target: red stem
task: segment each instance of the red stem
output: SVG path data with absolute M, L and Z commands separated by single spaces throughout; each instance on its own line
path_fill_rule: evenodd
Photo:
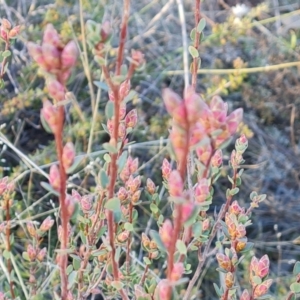
M 127 270 L 127 274 L 130 275 L 130 251 L 131 237 L 131 233 L 130 231 L 129 236 L 127 241 L 127 245 L 126 260 Z M 131 202 L 129 204 L 129 223 L 131 224 L 133 223 L 133 219 L 132 215 L 133 211 L 133 206 Z
M 126 39 L 127 33 L 127 29 L 129 17 L 130 4 L 130 0 L 124 0 L 123 5 L 123 18 L 121 27 L 120 38 L 120 42 L 117 59 L 116 66 L 116 70 L 115 74 L 119 76 L 121 72 L 121 68 L 123 61 L 124 50 Z
M 61 210 L 62 235 L 61 246 L 62 252 L 66 251 L 68 244 L 68 223 L 69 219 L 68 210 L 66 203 L 66 183 L 67 177 L 66 172 L 63 165 L 63 136 L 64 114 L 64 106 L 58 106 L 58 129 L 55 134 L 55 138 L 56 148 L 59 164 L 60 180 L 60 191 L 59 199 Z M 61 288 L 61 296 L 63 300 L 67 299 L 67 295 L 68 291 L 67 289 L 68 283 L 67 273 L 66 272 L 68 260 L 68 253 L 62 253 L 60 256 L 60 266 Z
M 195 0 L 194 5 L 194 9 L 195 9 L 194 13 L 195 25 L 196 30 L 195 34 L 194 47 L 195 48 L 198 50 L 200 42 L 200 34 L 201 33 L 197 32 L 197 27 L 200 20 L 200 0 Z M 197 80 L 197 76 L 198 64 L 199 59 L 200 58 L 197 57 L 193 58 L 192 79 L 192 86 L 196 89 Z

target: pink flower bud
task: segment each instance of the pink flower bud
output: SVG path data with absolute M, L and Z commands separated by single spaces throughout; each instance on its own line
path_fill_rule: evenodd
M 27 222 L 26 225 L 28 231 L 31 237 L 35 237 L 36 235 L 36 230 L 34 224 L 33 226 L 33 222 L 29 221 L 31 222 Z
M 135 193 L 139 188 L 141 183 L 141 178 L 142 177 L 138 176 L 135 178 L 132 177 L 134 176 L 130 176 L 127 182 L 126 181 L 126 186 L 129 190 L 131 194 Z
M 2 25 L 4 29 L 9 30 L 11 29 L 11 24 L 7 19 L 3 18 L 1 21 Z
M 165 159 L 163 160 L 162 169 L 162 175 L 164 179 L 168 180 L 169 177 L 172 170 L 171 165 L 167 159 Z
M 123 243 L 127 241 L 130 235 L 130 232 L 126 230 L 124 231 L 119 234 L 118 234 L 117 238 L 118 242 Z
M 75 155 L 75 148 L 72 142 L 67 142 L 63 149 L 63 153 L 62 158 L 64 169 L 67 170 L 71 167 L 74 161 Z
M 0 196 L 6 191 L 8 182 L 8 178 L 7 176 L 1 179 L 0 180 Z
M 239 125 L 242 120 L 243 116 L 243 109 L 241 108 L 234 110 L 226 119 L 226 122 L 228 126 L 228 129 L 231 135 L 235 134 L 237 129 Z
M 188 202 L 182 204 L 182 222 L 186 222 L 190 217 L 191 216 L 193 211 L 194 211 L 195 205 L 193 202 L 189 201 L 186 201 Z
M 251 300 L 250 294 L 249 294 L 248 290 L 245 289 L 242 294 L 240 298 L 240 300 Z
M 241 238 L 245 237 L 246 233 L 246 230 L 244 225 L 243 224 L 239 224 L 236 228 L 236 236 L 237 238 Z
M 138 51 L 133 49 L 131 52 L 131 57 L 138 68 L 139 67 L 145 62 L 144 55 L 142 52 Z
M 180 120 L 186 120 L 186 113 L 183 101 L 179 95 L 174 92 L 170 89 L 169 88 L 165 88 L 162 92 L 162 96 L 167 110 L 169 114 L 173 117 L 174 117 L 174 112 L 179 108 L 177 107 L 181 107 L 181 111 L 180 109 L 182 119 Z M 178 116 L 179 118 L 178 112 L 177 112 L 176 116 L 177 114 L 176 121 Z
M 109 21 L 105 21 L 102 25 L 101 27 L 101 31 L 100 33 L 101 37 L 101 41 L 104 42 L 106 42 L 109 37 L 111 33 L 111 25 Z
M 81 198 L 80 203 L 82 209 L 85 213 L 89 212 L 92 208 L 93 205 L 92 200 L 92 196 L 90 195 L 86 195 Z
M 121 202 L 125 201 L 128 197 L 128 193 L 126 189 L 124 187 L 120 187 L 120 188 L 117 195 Z
M 59 69 L 60 67 L 60 53 L 58 49 L 54 46 L 50 44 L 43 43 L 42 48 L 43 57 L 49 69 Z
M 232 216 L 228 213 L 226 213 L 225 218 L 225 222 L 227 226 L 229 234 L 232 240 L 234 240 L 236 237 L 237 233 L 236 229 L 236 225 L 233 219 L 232 220 Z
M 183 192 L 183 182 L 180 174 L 178 170 L 173 170 L 170 175 L 168 179 L 169 194 L 174 197 L 181 197 Z
M 228 289 L 232 288 L 232 287 L 234 284 L 234 277 L 233 273 L 229 272 L 227 274 L 226 272 L 225 279 L 225 284 Z
M 168 219 L 166 220 L 165 220 L 162 226 L 159 230 L 159 234 L 162 241 L 167 249 L 170 247 L 172 241 L 173 231 L 173 226 L 170 220 Z
M 235 147 L 237 152 L 244 153 L 248 146 L 248 141 L 245 135 L 243 133 L 240 138 L 236 140 Z
M 156 187 L 153 181 L 149 178 L 148 178 L 146 182 L 146 187 L 149 194 L 152 195 L 156 192 Z
M 168 281 L 169 280 L 163 279 L 158 284 L 155 290 L 155 300 L 168 300 L 170 299 L 169 295 L 169 291 L 170 285 Z
M 43 102 L 43 107 L 41 111 L 41 114 L 42 116 L 45 120 L 54 134 L 57 132 L 58 128 L 58 113 L 57 108 L 53 106 L 51 102 L 48 100 L 47 100 Z
M 256 299 L 264 295 L 268 292 L 268 290 L 272 284 L 272 279 L 269 279 L 260 284 L 255 287 L 254 294 L 254 299 Z
M 220 96 L 214 96 L 211 101 L 209 105 L 213 115 L 214 119 L 221 123 L 224 123 L 226 119 L 228 108 L 228 104 L 224 102 Z
M 200 142 L 205 138 L 207 138 L 206 133 L 204 129 L 204 128 L 201 123 L 197 122 L 192 128 L 191 131 L 191 135 L 189 144 L 190 146 L 194 146 L 198 144 Z
M 239 205 L 237 201 L 235 201 L 237 200 L 233 201 L 229 208 L 229 213 L 234 213 L 232 214 L 238 215 L 242 212 L 244 211 Z
M 200 96 L 196 94 L 194 89 L 192 86 L 188 87 L 185 93 L 184 101 L 186 109 L 187 117 L 188 122 L 192 125 L 196 123 L 200 118 L 202 112 L 205 107 L 207 106 Z
M 120 86 L 119 91 L 119 101 L 122 101 L 129 93 L 131 86 L 130 80 L 128 80 L 124 81 Z
M 204 145 L 197 148 L 196 150 L 196 154 L 201 163 L 204 163 L 202 164 L 207 165 L 209 161 L 212 154 L 212 148 L 210 143 L 208 143 Z
M 10 30 L 8 37 L 11 39 L 16 37 L 20 32 L 20 28 L 22 27 L 18 26 L 15 26 L 14 28 Z
M 5 29 L 2 25 L 0 28 L 0 35 L 3 40 L 7 41 L 8 37 L 8 33 L 7 29 Z
M 187 135 L 186 131 L 181 128 L 180 128 L 177 126 L 173 126 L 170 134 L 170 138 L 177 160 L 178 163 L 180 164 L 183 160 L 186 154 L 185 150 L 186 146 L 186 145 L 189 141 L 188 135 Z
M 232 267 L 232 265 L 231 261 L 228 256 L 225 255 L 221 253 L 217 253 L 216 256 L 217 259 L 220 267 L 225 270 L 227 271 L 231 271 Z
M 71 195 L 68 194 L 66 195 L 65 204 L 67 208 L 68 217 L 70 220 L 73 215 L 75 210 L 75 206 L 76 204 L 73 199 Z
M 147 235 L 144 234 L 146 233 L 142 233 L 142 238 L 141 240 L 143 247 L 148 248 L 150 245 L 150 240 L 147 236 Z
M 252 275 L 257 276 L 258 267 L 258 263 L 259 263 L 258 259 L 254 256 L 255 257 L 252 257 L 250 264 L 250 277 L 252 277 Z
M 58 47 L 62 44 L 61 43 L 59 35 L 56 30 L 53 26 L 52 24 L 47 24 L 47 25 L 44 32 L 43 39 L 43 43 L 50 44 L 56 47 Z
M 120 102 L 120 108 L 119 112 L 120 116 L 120 120 L 123 120 L 126 115 L 126 104 L 122 102 L 121 104 Z
M 63 68 L 72 68 L 76 63 L 78 55 L 78 49 L 76 44 L 75 41 L 71 40 L 73 41 L 68 42 L 66 46 L 64 48 L 61 54 L 61 63 Z
M 41 262 L 43 261 L 47 253 L 47 250 L 45 246 L 43 249 L 39 251 L 37 255 L 37 259 Z
M 207 179 L 203 178 L 198 183 L 195 188 L 195 198 L 196 202 L 200 203 L 205 202 L 208 197 L 210 194 L 210 186 Z
M 269 259 L 267 255 L 265 255 L 259 260 L 257 268 L 257 276 L 261 277 L 259 278 L 264 278 L 269 272 L 269 263 L 270 265 Z
M 125 119 L 126 127 L 129 128 L 134 128 L 136 126 L 137 122 L 137 111 L 138 110 L 134 109 L 130 111 L 129 112 L 126 116 Z
M 46 232 L 51 229 L 51 228 L 54 224 L 54 220 L 50 218 L 52 217 L 48 216 L 43 222 L 40 227 L 40 230 L 44 232 Z
M 70 291 L 68 291 L 66 300 L 74 300 L 75 299 Z
M 80 203 L 81 199 L 81 195 L 75 190 L 73 188 L 72 193 L 72 197 L 74 202 L 76 203 Z
M 137 172 L 139 163 L 139 159 L 137 158 L 136 158 L 132 160 L 129 165 L 131 175 L 132 174 L 133 174 Z
M 211 163 L 213 167 L 215 167 L 220 168 L 222 165 L 223 161 L 222 150 L 218 149 L 214 154 L 211 160 Z
M 35 248 L 30 244 L 27 246 L 27 253 L 28 255 L 30 260 L 33 261 L 37 258 L 36 257 L 37 253 Z
M 210 229 L 210 220 L 209 219 L 205 219 L 202 224 L 202 230 L 205 231 Z
M 4 293 L 2 292 L 0 292 L 0 300 L 7 300 L 7 298 L 6 298 Z
M 49 173 L 49 181 L 51 185 L 55 190 L 60 191 L 61 182 L 60 178 L 60 174 L 58 166 L 55 164 L 53 165 L 51 165 Z
M 50 96 L 57 101 L 61 101 L 65 99 L 65 89 L 63 85 L 58 81 L 54 79 L 51 79 L 46 81 L 46 85 Z
M 139 201 L 141 193 L 141 190 L 137 190 L 131 197 L 131 200 L 132 204 L 135 204 Z
M 45 69 L 48 69 L 48 67 L 45 60 L 43 56 L 42 47 L 31 42 L 28 42 L 27 44 L 27 48 L 30 55 L 33 59 L 34 60 L 38 63 L 39 66 Z
M 183 274 L 185 269 L 184 270 L 184 266 L 183 263 L 179 262 L 173 265 L 172 271 L 170 276 L 170 280 L 173 281 L 177 281 L 181 278 Z
M 118 135 L 119 138 L 123 140 L 126 136 L 126 127 L 124 123 L 123 122 L 119 124 Z

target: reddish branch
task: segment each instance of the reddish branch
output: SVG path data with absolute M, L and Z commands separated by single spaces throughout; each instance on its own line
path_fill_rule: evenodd
M 187 290 L 183 299 L 183 300 L 187 300 L 190 298 L 190 294 L 195 284 L 201 273 L 210 249 L 211 244 L 215 237 L 217 233 L 219 226 L 220 221 L 224 218 L 232 200 L 233 196 L 229 195 L 226 200 L 226 201 L 225 205 L 221 208 L 221 211 L 219 212 L 217 220 L 216 220 L 208 241 L 203 252 L 201 259 L 200 259 L 196 270 L 193 277 L 189 283 Z M 237 174 L 237 169 L 234 169 L 232 189 L 236 188 Z
M 55 138 L 56 148 L 59 164 L 60 180 L 60 191 L 59 199 L 61 210 L 62 235 L 61 242 L 61 248 L 62 252 L 60 255 L 60 274 L 62 286 L 61 284 L 61 295 L 63 300 L 67 299 L 67 295 L 68 291 L 67 289 L 68 283 L 67 272 L 66 274 L 68 259 L 68 255 L 66 252 L 68 244 L 68 222 L 69 218 L 68 209 L 66 203 L 66 183 L 67 177 L 66 172 L 63 165 L 63 136 L 64 114 L 64 106 L 58 106 L 58 129 L 55 134 Z
M 200 43 L 200 39 L 201 33 L 198 32 L 197 29 L 198 24 L 200 20 L 200 1 L 202 0 L 195 0 L 194 5 L 194 9 L 195 9 L 194 13 L 195 25 L 195 33 L 194 48 L 198 50 Z M 199 57 L 195 57 L 193 58 L 192 77 L 192 85 L 196 90 L 197 78 L 197 73 L 199 61 Z

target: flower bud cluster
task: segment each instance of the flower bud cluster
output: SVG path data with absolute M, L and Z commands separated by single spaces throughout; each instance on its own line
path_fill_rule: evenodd
M 216 149 L 236 132 L 238 126 L 242 119 L 243 113 L 243 109 L 237 109 L 227 116 L 228 106 L 218 95 L 213 98 L 208 106 L 201 97 L 194 92 L 193 88 L 189 87 L 185 94 L 184 100 L 168 88 L 163 91 L 163 97 L 167 110 L 173 118 L 173 125 L 170 137 L 177 160 L 180 162 L 184 153 L 184 148 L 187 143 L 195 149 L 199 160 L 205 165 L 208 163 L 213 152 L 212 145 Z M 222 161 L 222 154 L 218 153 L 214 160 L 215 166 L 220 166 Z
M 225 252 L 225 254 L 221 253 L 217 253 L 216 257 L 220 268 L 227 272 L 231 272 L 233 273 L 238 262 L 238 256 L 234 248 L 228 249 L 226 247 Z
M 42 249 L 41 250 L 38 246 L 34 246 L 30 244 L 29 243 L 25 252 L 25 254 L 31 262 L 43 262 L 47 254 L 47 248 L 45 247 Z
M 257 299 L 262 296 L 266 294 L 268 290 L 272 283 L 272 279 L 265 279 L 268 275 L 269 271 L 269 263 L 270 265 L 269 259 L 267 255 L 265 255 L 259 260 L 255 257 L 252 258 L 250 265 L 250 282 L 252 286 L 254 297 L 253 299 Z
M 248 141 L 244 134 L 240 137 L 240 138 L 236 140 L 235 146 L 235 150 L 233 150 L 231 155 L 230 162 L 231 166 L 236 169 L 237 168 L 242 164 L 244 163 L 243 154 L 247 148 L 248 146 Z
M 118 134 L 118 138 L 124 141 L 129 131 L 133 129 L 136 125 L 138 120 L 137 115 L 137 110 L 133 109 L 126 114 L 126 103 L 124 100 L 129 93 L 131 85 L 130 84 L 130 80 L 125 80 L 118 88 L 118 95 L 119 111 L 119 115 Z M 114 132 L 115 120 L 115 115 L 107 120 L 107 130 L 111 137 L 113 137 Z M 108 105 L 113 106 L 115 101 L 116 101 L 114 92 L 109 90 L 109 101 Z
M 1 39 L 2 39 L 6 42 L 7 42 L 11 39 L 14 39 L 19 34 L 20 30 L 20 26 L 18 26 L 12 27 L 11 23 L 6 19 L 4 17 L 1 21 L 0 31 L 0 35 Z
M 55 101 L 59 101 L 63 100 L 65 95 L 64 90 L 64 86 L 70 75 L 71 70 L 75 65 L 77 60 L 78 54 L 78 49 L 75 41 L 71 41 L 64 45 L 58 33 L 55 29 L 52 24 L 47 24 L 44 32 L 42 46 L 29 42 L 27 45 L 29 53 L 32 57 L 42 69 L 50 75 L 46 83 L 50 95 Z
M 230 206 L 228 211 L 225 216 L 225 224 L 227 225 L 228 231 L 229 236 L 233 246 L 237 252 L 244 250 L 247 244 L 246 229 L 246 225 L 249 218 L 248 217 L 245 213 L 245 209 L 240 207 L 237 201 L 234 201 Z
M 13 200 L 15 185 L 13 181 L 9 182 L 8 177 L 3 177 L 5 178 L 0 179 L 0 205 L 1 209 L 5 211 L 10 208 L 13 204 Z

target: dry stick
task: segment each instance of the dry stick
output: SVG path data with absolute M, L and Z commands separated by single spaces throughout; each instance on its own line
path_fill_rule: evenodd
M 193 277 L 189 283 L 187 290 L 183 299 L 183 300 L 187 300 L 190 299 L 190 294 L 195 284 L 201 273 L 203 267 L 205 263 L 211 244 L 217 233 L 220 221 L 224 218 L 226 211 L 227 211 L 233 197 L 233 196 L 230 195 L 227 199 L 225 205 L 223 205 L 218 215 L 218 217 L 216 221 L 212 230 L 212 232 L 203 252 L 202 257 L 199 261 L 198 265 Z M 234 181 L 232 188 L 233 189 L 236 187 L 237 169 L 234 169 L 233 181 Z
M 194 9 L 195 9 L 194 13 L 195 25 L 195 35 L 194 48 L 198 51 L 199 46 L 200 42 L 200 34 L 197 29 L 198 24 L 200 20 L 200 0 L 195 0 L 194 5 Z M 192 85 L 194 89 L 196 89 L 197 81 L 197 73 L 198 67 L 199 57 L 195 57 L 193 58 L 192 77 Z
M 58 128 L 55 134 L 55 141 L 57 154 L 59 163 L 60 181 L 60 190 L 59 201 L 61 208 L 62 237 L 61 244 L 61 249 L 63 252 L 60 256 L 60 270 L 61 284 L 62 282 L 61 289 L 61 295 L 63 300 L 67 299 L 67 295 L 68 291 L 67 289 L 68 283 L 67 272 L 66 274 L 68 259 L 68 254 L 64 252 L 67 248 L 68 240 L 68 217 L 69 219 L 68 209 L 66 203 L 66 172 L 63 165 L 63 135 L 64 113 L 64 106 L 58 106 Z

